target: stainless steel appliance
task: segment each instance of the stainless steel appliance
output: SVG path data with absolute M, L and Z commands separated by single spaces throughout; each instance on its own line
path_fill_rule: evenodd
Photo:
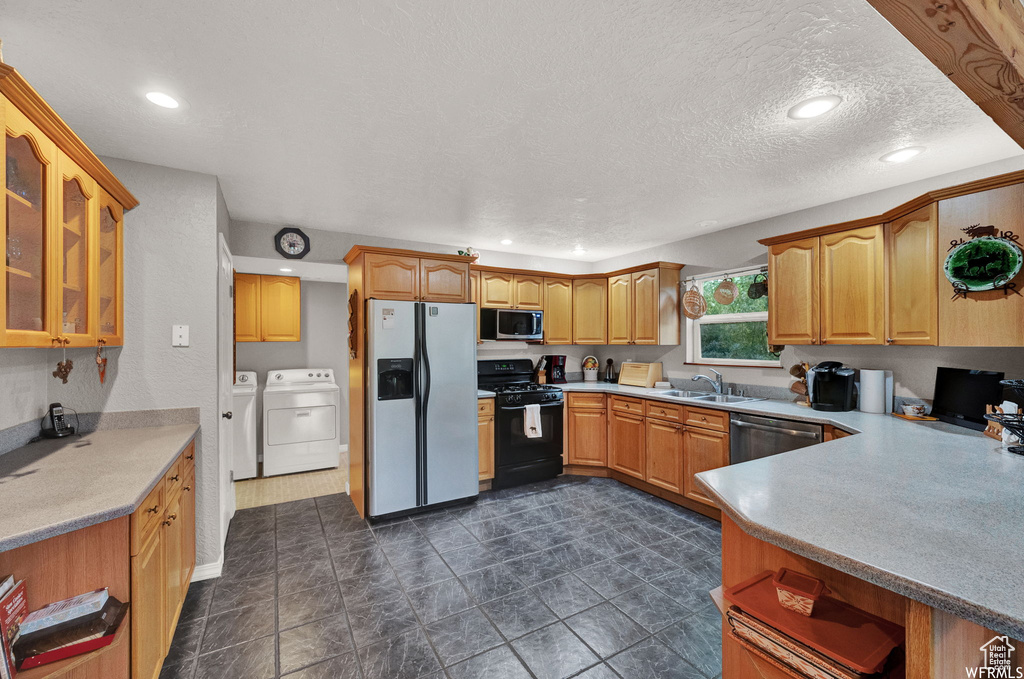
M 367 477 L 368 513 L 372 518 L 393 515 L 474 498 L 478 493 L 477 388 L 474 367 L 476 356 L 475 305 L 367 300 Z
M 853 395 L 855 376 L 855 371 L 835 361 L 825 361 L 813 367 L 809 373 L 809 386 L 811 407 L 816 410 L 832 412 L 849 411 L 853 409 Z
M 480 339 L 485 340 L 498 340 L 539 341 L 543 339 L 543 312 L 508 309 L 481 308 L 480 313 Z
M 533 365 L 529 359 L 478 361 L 478 382 L 480 388 L 496 392 L 495 415 L 495 475 L 492 488 L 505 488 L 553 478 L 562 473 L 563 423 L 563 392 L 557 386 L 536 384 L 532 381 Z M 538 405 L 541 435 L 534 438 L 526 436 L 526 407 Z
M 821 425 L 810 423 L 752 415 L 747 414 L 733 413 L 731 417 L 730 430 L 730 464 L 735 464 L 813 445 L 823 442 L 823 429 Z

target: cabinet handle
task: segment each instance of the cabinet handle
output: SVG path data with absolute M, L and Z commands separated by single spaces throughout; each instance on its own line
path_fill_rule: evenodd
M 169 517 L 163 523 L 163 525 L 168 526 L 170 526 L 177 517 L 177 515 L 176 514 L 172 514 L 167 516 Z
M 183 490 L 186 492 L 190 492 L 192 489 L 192 487 L 190 486 L 184 486 Z
M 172 477 L 171 476 L 170 480 L 175 482 L 179 481 L 180 478 L 179 475 L 176 475 Z
M 145 509 L 147 513 L 154 513 L 158 512 L 159 508 L 159 505 L 154 505 L 153 507 Z
M 186 456 L 186 459 L 189 460 L 193 460 L 194 458 L 194 454 L 189 454 L 191 455 Z
M 890 337 L 885 340 L 887 344 L 892 344 L 894 341 L 894 339 Z

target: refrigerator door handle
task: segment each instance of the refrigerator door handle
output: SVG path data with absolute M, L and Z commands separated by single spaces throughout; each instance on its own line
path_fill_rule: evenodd
M 423 441 L 420 453 L 422 473 L 420 477 L 422 488 L 422 505 L 429 504 L 427 478 L 428 442 L 428 429 L 427 425 L 428 419 L 430 390 L 431 386 L 431 375 L 429 355 L 426 336 L 426 305 L 421 302 L 418 306 L 421 320 L 420 327 L 421 357 L 423 368 L 422 405 L 422 433 Z
M 423 486 L 422 479 L 425 474 L 425 469 L 422 463 L 422 451 L 424 444 L 424 414 L 421 393 L 422 383 L 421 368 L 422 358 L 420 338 L 423 334 L 423 328 L 420 311 L 420 304 L 415 304 L 414 309 L 414 365 L 413 369 L 415 401 L 415 438 L 416 446 L 415 455 L 416 477 L 416 505 L 421 507 L 424 503 L 422 493 Z

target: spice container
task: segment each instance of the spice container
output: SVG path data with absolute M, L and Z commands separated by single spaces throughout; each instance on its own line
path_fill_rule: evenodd
M 786 568 L 781 568 L 774 576 L 773 583 L 776 588 L 779 604 L 786 609 L 808 617 L 812 616 L 815 603 L 821 596 L 831 593 L 822 580 L 803 574 L 792 571 Z

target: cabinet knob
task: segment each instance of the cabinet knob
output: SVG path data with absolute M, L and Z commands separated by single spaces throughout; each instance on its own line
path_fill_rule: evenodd
M 702 422 L 706 422 L 707 420 L 708 419 L 704 416 L 701 416 L 700 419 Z
M 885 340 L 887 344 L 892 344 L 894 341 L 894 339 L 890 337 Z
M 190 486 L 184 486 L 183 490 L 186 492 L 190 492 L 192 489 L 192 487 Z
M 176 475 L 172 477 L 171 476 L 170 480 L 176 482 L 181 479 L 180 478 L 179 475 Z
M 167 520 L 163 521 L 163 525 L 168 526 L 170 526 L 177 517 L 176 513 L 175 514 L 168 515 Z
M 158 504 L 153 506 L 154 507 L 148 508 L 146 509 L 146 513 L 154 513 L 158 512 L 159 508 Z
M 186 458 L 188 460 L 193 460 L 194 458 L 194 454 L 189 454 L 191 455 L 187 455 Z
M 812 338 L 810 341 L 811 344 L 817 344 L 817 340 L 816 338 Z

